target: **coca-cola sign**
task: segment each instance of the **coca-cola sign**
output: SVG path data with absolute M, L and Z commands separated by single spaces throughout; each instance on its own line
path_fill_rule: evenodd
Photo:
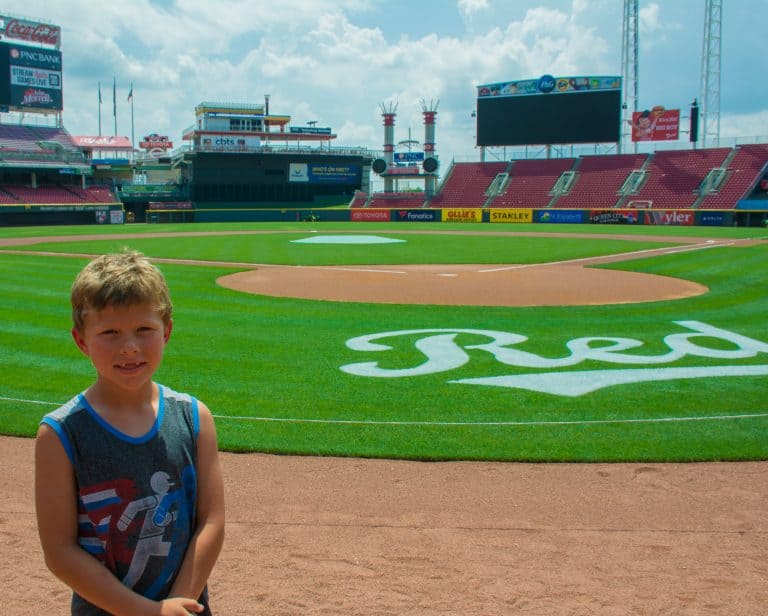
M 25 41 L 59 47 L 61 38 L 61 31 L 60 27 L 48 24 L 4 16 L 0 16 L 0 38 L 4 38 Z

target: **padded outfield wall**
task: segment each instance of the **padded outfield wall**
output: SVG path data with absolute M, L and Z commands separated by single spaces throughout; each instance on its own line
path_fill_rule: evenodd
M 370 158 L 363 156 L 288 152 L 282 153 L 273 151 L 269 153 L 194 152 L 185 155 L 183 175 L 189 186 L 189 197 L 199 210 L 272 208 L 276 204 L 304 204 L 335 197 L 342 203 L 351 199 L 355 192 L 363 188 L 365 178 L 369 176 Z
M 293 222 L 300 221 L 323 222 L 459 222 L 505 224 L 527 223 L 556 224 L 575 224 L 652 225 L 675 226 L 764 226 L 768 217 L 768 212 L 752 212 L 697 210 L 611 210 L 602 209 L 588 210 L 570 210 L 452 208 L 436 209 L 420 208 L 416 209 L 374 208 L 314 209 L 310 207 L 295 207 L 277 208 L 273 206 L 266 208 L 244 208 L 240 209 L 223 207 L 208 209 L 198 207 L 181 215 L 173 210 L 153 212 L 149 222 Z

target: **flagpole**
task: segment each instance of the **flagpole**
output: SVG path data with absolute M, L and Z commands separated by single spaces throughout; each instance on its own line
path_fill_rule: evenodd
M 102 114 L 101 116 L 102 97 L 100 84 L 100 80 L 98 83 L 98 135 L 101 136 L 102 134 Z
M 116 77 L 113 77 L 113 105 L 114 127 L 114 136 L 117 136 L 117 124 L 116 101 Z
M 131 134 L 132 154 L 132 158 L 133 158 L 135 146 L 134 129 L 134 108 L 133 85 L 133 81 L 131 84 L 129 93 L 129 97 L 131 104 Z

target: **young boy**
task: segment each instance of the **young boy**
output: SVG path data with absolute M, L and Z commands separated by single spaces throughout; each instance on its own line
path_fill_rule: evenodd
M 43 418 L 37 436 L 35 459 L 35 496 L 39 532 L 47 567 L 73 590 L 71 615 L 166 615 L 209 614 L 206 583 L 224 541 L 224 498 L 214 422 L 207 406 L 188 395 L 177 393 L 152 381 L 172 331 L 171 303 L 165 277 L 140 253 L 128 251 L 94 258 L 77 276 L 71 290 L 74 342 L 96 367 L 96 381 L 83 393 Z

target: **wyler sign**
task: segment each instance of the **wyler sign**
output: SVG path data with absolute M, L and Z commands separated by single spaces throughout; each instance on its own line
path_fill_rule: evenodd
M 565 341 L 565 351 L 546 356 L 514 348 L 529 340 L 527 336 L 511 332 L 475 329 L 422 329 L 391 331 L 363 335 L 346 340 L 346 347 L 362 354 L 364 361 L 339 366 L 341 371 L 358 377 L 395 379 L 446 373 L 447 383 L 490 386 L 531 391 L 562 397 L 579 397 L 608 387 L 675 380 L 725 378 L 768 375 L 768 344 L 700 321 L 674 321 L 670 326 L 671 333 L 662 339 L 665 351 L 643 353 L 644 342 L 635 338 L 606 336 L 579 337 Z M 488 353 L 500 365 L 496 371 L 488 361 L 481 360 L 482 367 L 474 375 L 463 378 L 450 377 L 450 372 L 463 367 L 465 375 L 477 353 Z M 745 363 L 738 361 L 761 356 L 766 363 Z M 405 356 L 414 358 L 408 363 L 396 360 Z M 694 358 L 694 365 L 685 366 L 687 358 Z M 586 362 L 588 369 L 573 369 Z

